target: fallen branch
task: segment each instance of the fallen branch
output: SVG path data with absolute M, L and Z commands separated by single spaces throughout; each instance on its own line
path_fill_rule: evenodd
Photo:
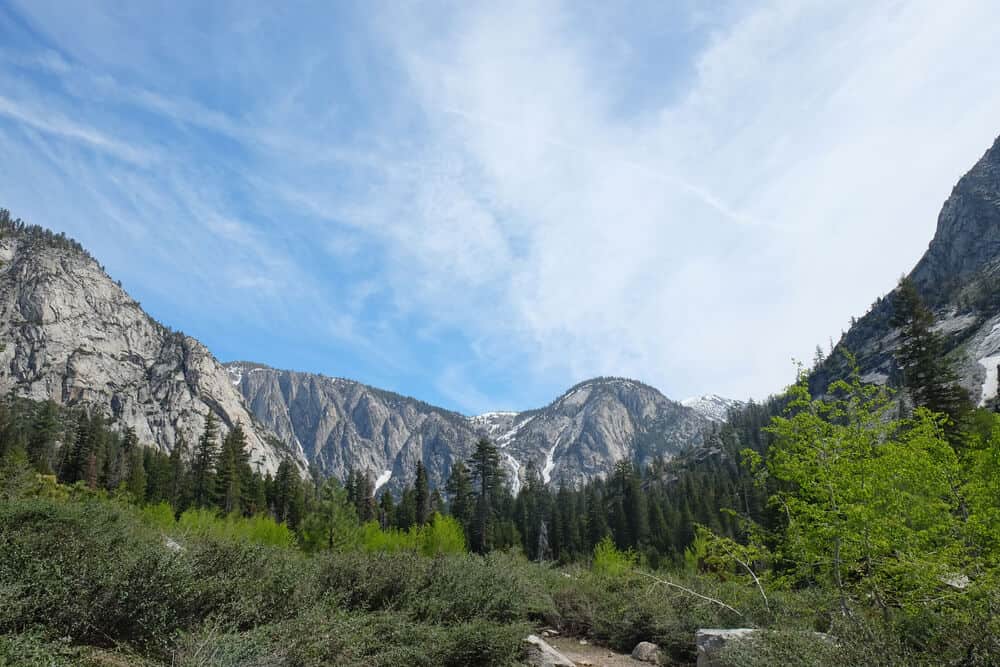
M 637 573 L 653 580 L 658 583 L 677 589 L 694 596 L 725 608 L 731 611 L 741 617 L 744 615 L 734 608 L 720 600 L 706 596 L 695 591 L 675 583 L 641 571 L 636 570 Z
M 760 581 L 755 573 L 748 563 L 737 557 L 725 544 L 723 540 L 719 540 L 718 543 L 730 557 L 745 568 L 753 579 L 765 603 L 765 608 L 770 613 L 769 602 L 763 587 Z

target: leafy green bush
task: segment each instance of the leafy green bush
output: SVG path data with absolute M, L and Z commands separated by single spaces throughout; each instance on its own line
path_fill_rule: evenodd
M 234 540 L 286 548 L 293 546 L 295 542 L 294 534 L 285 524 L 276 522 L 268 516 L 259 515 L 244 517 L 234 514 L 221 518 L 213 511 L 205 509 L 189 509 L 180 516 L 177 523 L 178 530 L 185 534 L 218 539 Z
M 634 570 L 637 563 L 637 556 L 631 550 L 623 552 L 617 549 L 610 537 L 606 537 L 594 547 L 593 571 L 605 577 L 616 578 L 624 577 Z

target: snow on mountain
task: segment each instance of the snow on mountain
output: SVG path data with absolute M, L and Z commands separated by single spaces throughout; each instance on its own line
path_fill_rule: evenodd
M 725 422 L 728 417 L 729 411 L 735 408 L 742 406 L 744 402 L 719 396 L 715 394 L 706 394 L 701 396 L 693 397 L 681 401 L 681 404 L 694 410 L 703 416 L 715 422 Z

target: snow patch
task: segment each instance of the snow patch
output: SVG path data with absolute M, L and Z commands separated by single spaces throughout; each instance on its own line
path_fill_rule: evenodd
M 980 406 L 984 406 L 988 400 L 997 396 L 998 388 L 998 365 L 1000 365 L 1000 355 L 994 355 L 981 358 L 977 362 L 985 369 L 986 375 L 982 387 Z
M 517 496 L 521 488 L 521 481 L 519 475 L 521 465 L 519 463 L 510 453 L 505 451 L 503 454 L 508 464 L 512 468 L 511 484 L 511 488 L 514 496 Z
M 546 461 L 542 471 L 542 477 L 545 484 L 549 483 L 551 479 L 551 474 L 555 466 L 554 455 L 559 443 L 558 438 L 556 442 L 546 455 Z
M 725 422 L 728 417 L 729 410 L 735 407 L 742 405 L 741 401 L 730 399 L 714 394 L 705 394 L 705 395 L 688 398 L 681 401 L 682 405 L 692 409 L 710 420 L 718 422 Z
M 374 487 L 374 491 L 377 492 L 379 488 L 386 484 L 390 479 L 392 475 L 392 470 L 386 470 L 381 473 L 375 481 Z

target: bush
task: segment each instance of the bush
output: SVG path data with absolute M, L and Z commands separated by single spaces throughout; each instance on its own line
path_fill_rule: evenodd
M 624 577 L 633 571 L 637 562 L 637 557 L 631 550 L 623 552 L 618 550 L 610 537 L 606 537 L 594 547 L 593 568 L 594 572 L 605 577 L 616 578 Z
M 224 540 L 233 540 L 285 548 L 291 548 L 295 543 L 294 533 L 283 523 L 278 523 L 268 516 L 258 515 L 247 518 L 234 514 L 221 518 L 213 511 L 205 509 L 189 509 L 180 516 L 176 527 L 185 534 Z

